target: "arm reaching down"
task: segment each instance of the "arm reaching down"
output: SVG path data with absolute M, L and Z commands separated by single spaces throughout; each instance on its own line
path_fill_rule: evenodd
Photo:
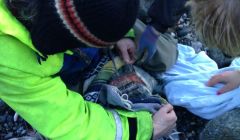
M 41 133 L 48 138 L 60 140 L 85 139 L 93 140 L 97 138 L 106 140 L 121 139 L 129 139 L 130 136 L 137 137 L 137 139 L 150 139 L 152 135 L 152 121 L 151 114 L 146 112 L 130 112 L 114 110 L 106 110 L 99 105 L 84 101 L 81 95 L 67 89 L 65 85 L 61 80 L 60 77 L 41 77 L 13 69 L 0 66 L 0 97 L 36 129 Z M 136 126 L 136 134 L 131 130 Z

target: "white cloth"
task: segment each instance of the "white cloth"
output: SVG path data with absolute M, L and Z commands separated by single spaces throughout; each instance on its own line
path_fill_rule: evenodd
M 218 84 L 213 87 L 208 87 L 204 84 L 214 75 L 225 71 L 240 69 L 240 59 L 235 59 L 230 67 L 222 69 L 218 69 L 217 64 L 207 56 L 205 52 L 201 52 L 196 55 L 194 49 L 188 46 L 183 45 L 179 44 L 178 46 L 179 54 L 178 60 L 176 64 L 170 70 L 163 74 L 163 78 L 165 83 L 164 90 L 167 97 L 170 103 L 176 106 L 180 106 L 185 108 L 194 114 L 203 118 L 208 119 L 212 119 L 226 112 L 235 108 L 240 107 L 240 88 L 231 91 L 221 95 L 216 94 L 219 89 L 224 85 L 222 84 Z

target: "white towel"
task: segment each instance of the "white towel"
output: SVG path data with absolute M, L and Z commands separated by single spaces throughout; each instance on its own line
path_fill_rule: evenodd
M 218 69 L 217 64 L 207 56 L 205 52 L 201 52 L 196 55 L 194 49 L 188 46 L 183 45 L 179 44 L 178 46 L 179 54 L 178 60 L 176 64 L 173 68 L 166 72 L 163 76 L 165 83 L 164 91 L 170 103 L 176 106 L 184 107 L 194 114 L 203 118 L 208 119 L 212 119 L 226 112 L 235 108 L 240 107 L 240 88 L 231 91 L 221 95 L 220 96 L 216 94 L 219 89 L 224 85 L 222 84 L 218 84 L 213 87 L 208 87 L 204 84 L 214 75 L 225 71 L 234 70 L 240 69 L 240 59 L 235 59 L 230 67 L 225 68 L 221 69 Z

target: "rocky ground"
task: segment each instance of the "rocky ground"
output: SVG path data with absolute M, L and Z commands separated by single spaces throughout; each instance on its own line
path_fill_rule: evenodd
M 11 109 L 3 102 L 0 99 L 0 140 L 39 140 L 44 140 L 38 133 L 33 130 L 31 126 L 20 117 Z

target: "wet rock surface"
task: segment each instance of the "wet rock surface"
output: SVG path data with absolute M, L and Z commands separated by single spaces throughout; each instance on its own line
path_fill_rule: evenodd
M 231 111 L 230 111 L 219 117 L 215 119 L 210 121 L 200 135 L 200 139 L 203 140 L 239 140 L 240 138 L 240 123 L 239 119 L 240 115 L 240 109 L 235 109 Z
M 222 51 L 216 48 L 208 48 L 207 50 L 207 54 L 211 59 L 215 60 L 215 61 L 218 65 L 219 69 L 220 68 L 228 67 L 231 63 L 233 59 L 234 58 L 230 58 L 232 57 L 226 55 L 223 53 L 222 52 Z

